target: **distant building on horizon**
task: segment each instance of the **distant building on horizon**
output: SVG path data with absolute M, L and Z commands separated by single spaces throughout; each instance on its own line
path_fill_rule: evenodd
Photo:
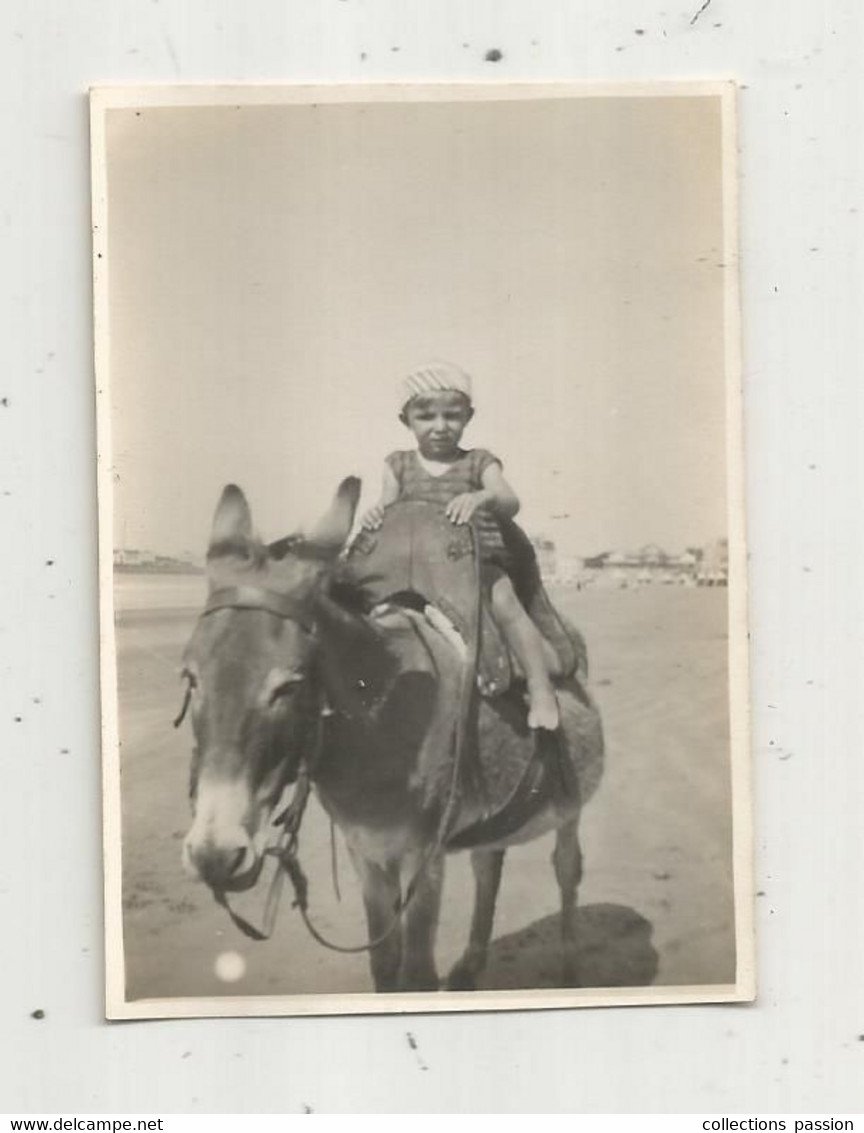
M 115 548 L 113 554 L 113 562 L 115 567 L 133 567 L 145 565 L 151 562 L 153 558 L 152 554 L 149 552 L 131 548 Z
M 697 579 L 700 585 L 715 586 L 724 586 L 728 584 L 728 538 L 721 538 L 705 546 L 698 567 Z
M 579 580 L 587 585 L 596 584 L 623 588 L 644 586 L 653 584 L 672 585 L 725 585 L 728 574 L 728 541 L 720 538 L 703 548 L 689 546 L 679 553 L 670 553 L 656 543 L 648 543 L 637 550 L 617 549 L 607 550 L 584 558 Z
M 139 571 L 153 573 L 200 573 L 203 569 L 199 563 L 183 557 L 157 554 L 149 551 L 131 548 L 115 548 L 113 552 L 113 566 L 116 571 Z

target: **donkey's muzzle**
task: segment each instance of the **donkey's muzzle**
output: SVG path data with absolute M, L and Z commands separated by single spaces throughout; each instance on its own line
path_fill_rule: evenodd
M 251 887 L 255 882 L 260 871 L 261 862 L 250 839 L 244 835 L 243 842 L 222 844 L 209 840 L 199 845 L 188 838 L 185 844 L 185 858 L 191 872 L 212 888 L 223 890 L 239 890 Z

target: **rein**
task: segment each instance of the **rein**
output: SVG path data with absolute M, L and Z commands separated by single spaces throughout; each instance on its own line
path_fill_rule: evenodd
M 390 923 L 379 935 L 358 945 L 344 945 L 328 939 L 317 929 L 309 914 L 308 905 L 309 883 L 299 859 L 299 833 L 312 785 L 314 770 L 322 747 L 325 723 L 331 713 L 322 705 L 318 711 L 318 725 L 312 757 L 301 762 L 295 789 L 289 804 L 273 822 L 283 828 L 276 845 L 266 848 L 262 856 L 276 858 L 277 865 L 265 902 L 262 928 L 258 928 L 231 908 L 225 891 L 211 887 L 215 902 L 226 911 L 236 927 L 253 941 L 266 941 L 272 936 L 285 877 L 290 880 L 294 894 L 292 907 L 297 908 L 309 935 L 324 948 L 342 954 L 355 954 L 373 951 L 390 937 L 399 925 L 431 863 L 443 850 L 452 831 L 458 808 L 459 793 L 478 668 L 482 609 L 479 538 L 476 529 L 471 525 L 475 570 L 473 633 L 461 684 L 458 722 L 450 787 L 434 840 L 428 847 L 403 893 L 395 903 Z M 315 624 L 297 599 L 258 588 L 241 586 L 216 590 L 210 596 L 201 617 L 226 609 L 264 611 L 293 622 L 311 634 Z M 191 685 L 186 691 L 181 710 L 173 723 L 175 728 L 180 726 L 188 710 L 192 694 Z

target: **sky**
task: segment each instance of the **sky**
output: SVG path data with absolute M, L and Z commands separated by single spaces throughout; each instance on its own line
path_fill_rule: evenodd
M 494 451 L 523 504 L 520 520 L 531 534 L 553 538 L 562 553 L 577 556 L 657 542 L 670 552 L 711 541 L 726 533 L 723 216 L 720 101 L 717 97 L 594 97 L 555 100 L 113 109 L 107 119 L 109 321 L 116 546 L 202 555 L 220 488 L 231 481 L 245 489 L 261 534 L 273 539 L 314 521 L 344 475 L 362 475 L 365 507 L 376 497 L 385 454 L 412 440 L 397 418 L 397 385 L 404 374 L 434 357 L 457 362 L 474 380 L 476 415 L 464 442 Z

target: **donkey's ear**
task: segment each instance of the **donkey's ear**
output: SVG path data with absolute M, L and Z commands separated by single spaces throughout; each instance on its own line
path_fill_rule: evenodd
M 361 491 L 361 481 L 356 477 L 349 477 L 342 481 L 328 510 L 306 537 L 306 542 L 323 551 L 331 551 L 335 554 L 343 547 L 351 531 Z
M 253 533 L 251 511 L 245 496 L 241 489 L 235 485 L 229 484 L 224 488 L 215 512 L 210 539 L 210 546 L 208 554 L 218 553 L 223 550 L 229 553 L 243 547 L 253 539 Z

